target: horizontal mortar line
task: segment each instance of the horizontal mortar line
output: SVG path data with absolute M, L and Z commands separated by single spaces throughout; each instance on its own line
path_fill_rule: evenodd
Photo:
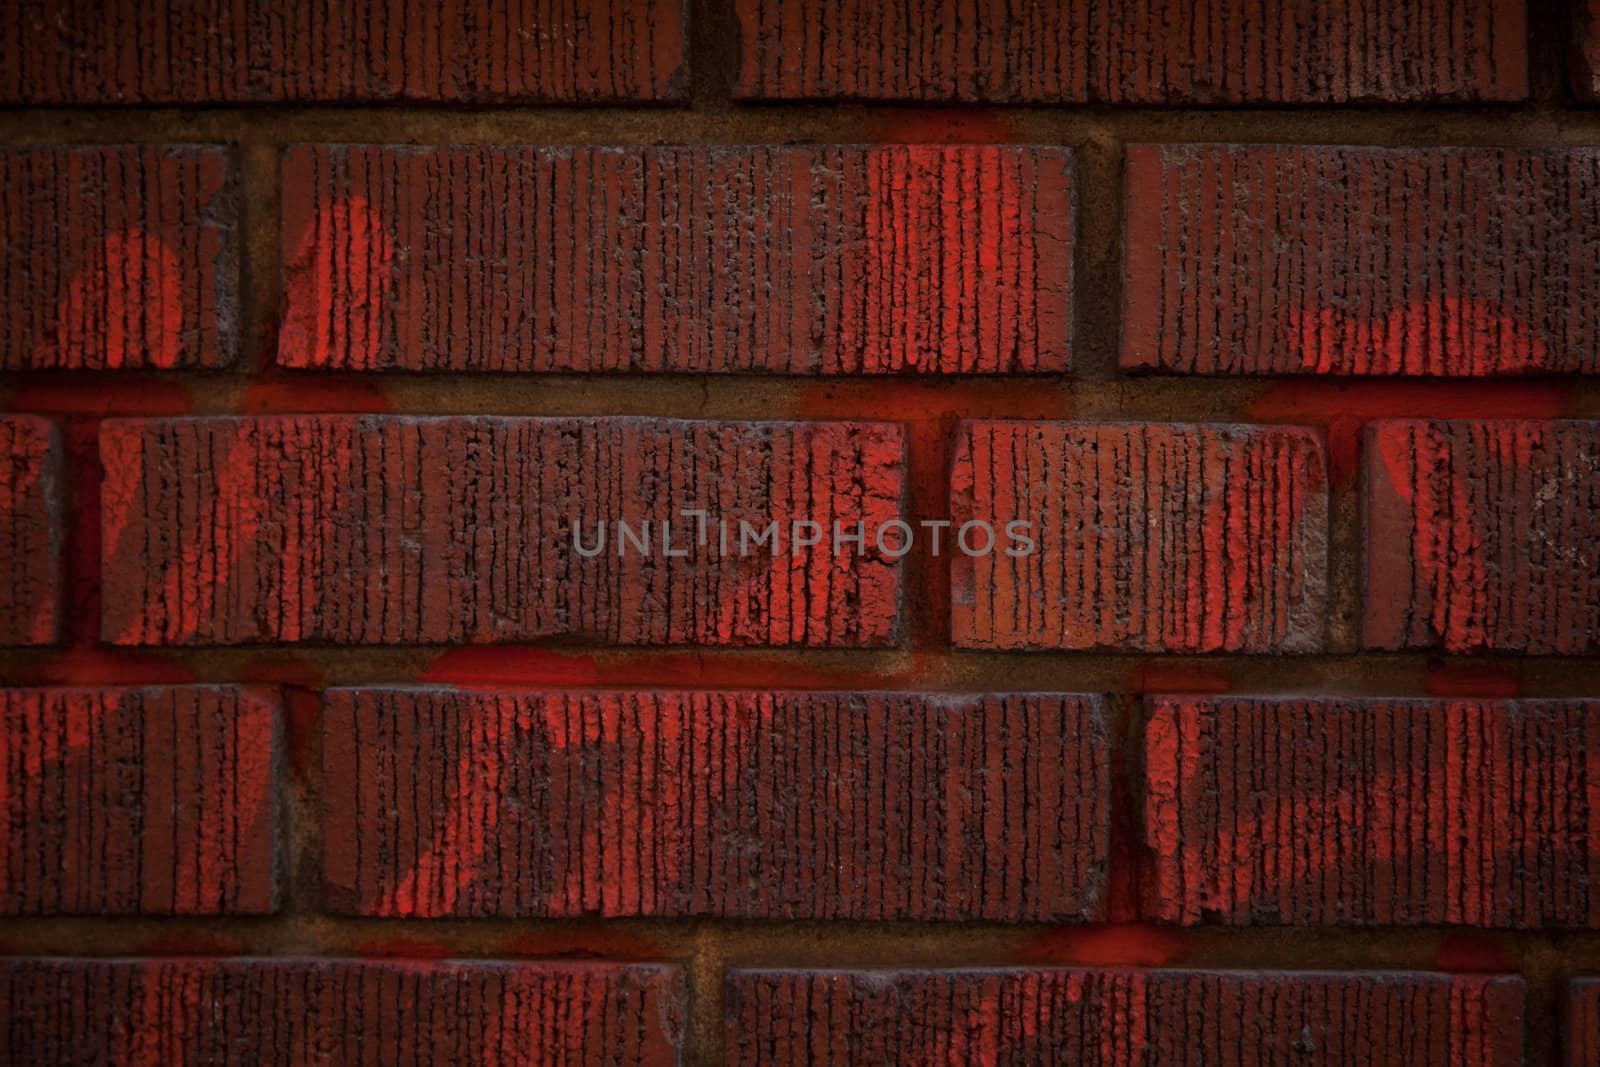
M 947 139 L 925 125 L 941 118 L 960 121 L 954 140 L 969 143 L 1058 143 L 1069 139 L 1172 142 L 1260 140 L 1265 142 L 1411 146 L 1580 144 L 1600 141 L 1600 108 L 1552 107 L 1542 104 L 1507 107 L 1458 105 L 1433 108 L 1307 108 L 1200 109 L 1050 105 L 1023 107 L 977 105 L 779 103 L 734 105 L 710 110 L 662 108 L 472 108 L 232 106 L 141 108 L 50 107 L 0 110 L 0 141 L 70 144 L 88 140 L 289 144 L 304 141 L 342 143 L 546 143 L 715 146 L 840 141 L 871 143 Z

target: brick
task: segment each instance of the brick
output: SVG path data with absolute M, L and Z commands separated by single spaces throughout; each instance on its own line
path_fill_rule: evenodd
M 9 1017 L 0 1031 L 0 1061 L 11 1063 L 243 1063 L 285 1065 L 319 1063 L 468 1063 L 665 1065 L 679 1063 L 684 1023 L 684 978 L 678 967 L 638 964 L 430 961 L 377 962 L 325 959 L 212 959 L 112 960 L 23 958 L 0 961 L 0 1002 Z
M 744 98 L 906 100 L 1013 103 L 1246 104 L 1434 103 L 1481 100 L 1522 100 L 1528 91 L 1524 4 L 1519 0 L 1474 0 L 1443 5 L 1427 0 L 1247 0 L 1239 4 L 1208 5 L 1179 0 L 1132 0 L 1118 5 L 1072 0 L 1049 4 L 967 3 L 960 0 L 736 0 L 742 48 L 734 95 Z
M 1152 859 L 1146 884 L 1148 917 L 1164 922 L 1333 926 L 1457 925 L 1520 928 L 1600 926 L 1600 856 L 1600 809 L 1576 783 L 1600 779 L 1600 701 L 1361 700 L 1332 698 L 1164 698 L 1153 699 L 1145 746 L 1145 835 Z
M 239 199 L 233 153 L 214 146 L 0 147 L 0 186 L 6 190 L 6 207 L 0 214 L 0 295 L 7 313 L 0 320 L 0 370 L 210 368 L 231 363 L 238 345 Z M 0 56 L 16 54 L 0 45 Z
M 1591 102 L 1600 101 L 1600 0 L 1575 0 L 1571 14 L 1575 22 L 1573 38 L 1574 48 L 1573 85 L 1578 98 Z
M 402 0 L 350 0 L 319 4 L 277 0 L 247 0 L 222 6 L 206 0 L 105 0 L 25 0 L 0 21 L 0 102 L 45 105 L 368 102 L 407 101 L 426 103 L 580 102 L 681 100 L 686 84 L 684 0 L 586 0 L 583 4 L 484 0 L 451 0 L 438 4 L 407 3 Z
M 1108 848 L 1110 757 L 1100 698 L 1052 694 L 994 695 L 652 692 L 511 694 L 409 689 L 329 691 L 324 714 L 323 854 L 327 902 L 337 911 L 386 916 L 704 916 L 761 919 L 1068 921 L 1101 916 Z
M 1466 149 L 1203 145 L 1133 145 L 1127 151 L 1122 366 L 1200 374 L 1308 374 L 1457 377 L 1600 372 L 1600 149 Z
M 129 645 L 307 642 L 338 644 L 448 644 L 516 641 L 562 636 L 604 644 L 880 646 L 897 639 L 900 566 L 867 544 L 865 553 L 794 547 L 790 534 L 798 521 L 872 530 L 897 517 L 903 489 L 903 442 L 895 425 L 855 423 L 695 422 L 645 418 L 288 416 L 107 420 L 102 429 L 104 640 Z M 781 554 L 747 540 L 740 554 L 740 522 L 759 532 L 778 522 Z M 679 509 L 707 510 L 706 546 L 695 545 L 696 523 Z M 648 538 L 648 551 L 620 538 L 616 522 Z M 574 526 L 589 552 L 606 529 L 604 548 L 586 559 L 574 547 Z M 716 523 L 727 522 L 726 551 Z
M 878 971 L 733 970 L 726 981 L 725 1061 L 730 1067 L 822 1063 L 1090 1063 L 1112 1067 L 1229 1063 L 1319 1065 L 1361 1064 L 1454 1067 L 1514 1067 L 1522 1062 L 1523 982 L 1515 977 L 1413 973 L 1208 972 L 1040 969 L 1034 970 Z
M 48 420 L 29 416 L 0 416 L 0 557 L 0 645 L 46 645 L 59 638 L 63 584 L 61 549 L 64 533 L 62 523 L 62 448 L 58 433 Z
M 1000 547 L 976 557 L 951 549 L 952 633 L 957 647 L 984 649 L 1104 649 L 1179 652 L 1296 652 L 1316 650 L 1323 645 L 1328 493 L 1322 448 L 1311 432 L 1298 428 L 1159 423 L 973 421 L 960 426 L 952 475 L 951 520 L 956 529 L 970 522 L 989 523 Z M 1016 522 L 1024 523 L 1035 548 L 1004 534 Z M 985 546 L 982 527 L 974 527 L 968 542 L 975 551 Z
M 1386 420 L 1368 424 L 1363 442 L 1366 483 L 1364 639 L 1368 647 L 1387 650 L 1441 647 L 1451 652 L 1498 651 L 1531 654 L 1584 654 L 1600 648 L 1600 422 L 1519 420 Z
M 269 693 L 226 686 L 32 689 L 0 690 L 0 913 L 11 915 L 189 915 L 264 914 L 275 910 L 277 702 Z
M 1066 370 L 1071 316 L 1072 155 L 1065 149 L 989 146 L 575 148 L 348 146 L 294 147 L 284 156 L 282 234 L 286 304 L 278 361 L 292 367 L 466 371 L 870 373 L 1034 373 Z
M 1563 1026 L 1563 1044 L 1566 1067 L 1591 1067 L 1600 1061 L 1600 980 L 1592 978 L 1580 978 L 1569 982 L 1566 987 Z

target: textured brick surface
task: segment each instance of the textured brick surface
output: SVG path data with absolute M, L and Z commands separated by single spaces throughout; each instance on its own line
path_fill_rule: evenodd
M 239 205 L 231 151 L 214 146 L 0 147 L 0 187 L 7 191 L 0 217 L 0 296 L 6 312 L 0 320 L 0 369 L 159 369 L 218 366 L 232 361 L 236 346 L 239 272 L 236 233 Z
M 999 534 L 1014 522 L 1031 522 L 1033 552 L 1010 540 L 999 550 L 975 558 L 952 550 L 953 637 L 959 648 L 1111 649 L 1187 652 L 1307 651 L 1323 641 L 1327 526 L 1326 478 L 1321 447 L 1311 432 L 1295 428 L 1159 423 L 1060 423 L 981 421 L 962 424 L 957 433 L 950 518 L 955 527 L 985 521 Z M 981 548 L 983 534 L 975 528 L 968 543 Z
M 230 914 L 270 912 L 275 904 L 277 706 L 268 694 L 223 686 L 182 687 L 0 690 L 0 914 Z
M 1600 812 L 1580 783 L 1600 780 L 1600 701 L 1424 701 L 1276 698 L 1154 699 L 1145 744 L 1145 838 L 1154 859 L 1145 885 L 1151 917 L 1167 922 L 1322 926 L 1440 924 L 1527 928 L 1600 926 L 1600 900 L 1589 887 L 1600 882 Z
M 887 424 L 695 422 L 636 418 L 570 419 L 472 417 L 297 416 L 293 417 L 109 420 L 102 430 L 104 639 L 123 644 L 306 642 L 379 644 L 490 642 L 563 635 L 610 644 L 883 645 L 896 638 L 900 565 L 879 555 L 869 539 L 865 554 L 823 552 L 828 544 L 792 551 L 795 520 L 873 530 L 897 515 L 903 480 L 901 432 Z M 740 521 L 759 531 L 778 521 L 783 551 L 739 546 Z M 709 512 L 706 546 L 695 545 L 696 524 L 678 510 L 697 506 Z M 585 559 L 574 548 L 574 524 L 586 548 L 595 548 L 602 522 L 608 532 L 603 552 Z M 617 536 L 618 520 L 637 534 L 648 526 L 648 552 Z M 729 522 L 726 552 L 715 523 Z
M 741 62 L 734 93 L 746 97 L 1173 104 L 1416 102 L 1523 99 L 1527 92 L 1525 16 L 1521 0 L 1470 0 L 1443 4 L 1425 0 L 1256 0 L 1210 5 L 1177 0 L 1142 0 L 1113 4 L 1066 0 L 1055 3 L 963 3 L 958 0 L 734 0 L 741 24 Z
M 1570 982 L 1566 988 L 1563 1027 L 1564 1064 L 1568 1067 L 1591 1067 L 1600 1061 L 1600 979 L 1582 978 Z
M 1126 251 L 1122 365 L 1206 374 L 1326 374 L 1476 376 L 1600 370 L 1600 151 L 1203 145 L 1132 145 L 1126 152 Z
M 290 150 L 283 163 L 283 257 L 287 303 L 279 356 L 287 366 L 472 371 L 625 371 L 825 373 L 1062 371 L 1067 367 L 1071 311 L 1071 155 L 1064 149 L 986 146 L 586 148 L 305 146 Z
M 59 436 L 48 420 L 27 416 L 0 416 L 0 645 L 47 645 L 58 638 L 62 595 L 61 546 L 63 531 L 61 508 L 62 457 Z
M 732 971 L 727 982 L 726 1062 L 732 1066 L 851 1063 L 1063 1063 L 1129 1067 L 1227 1063 L 1321 1065 L 1366 1064 L 1451 1067 L 1514 1067 L 1522 1062 L 1522 981 L 1514 978 L 1405 973 L 1344 974 L 1085 970 L 972 971 Z
M 330 902 L 338 909 L 383 915 L 702 915 L 753 918 L 1056 921 L 1096 916 L 1103 898 L 1109 815 L 1109 753 L 1099 699 L 1059 695 L 961 696 L 730 693 L 494 694 L 425 690 L 334 690 L 327 699 L 324 740 L 324 868 Z
M 1591 102 L 1600 102 L 1600 0 L 1574 0 L 1571 13 L 1575 23 L 1574 31 L 1573 86 L 1579 98 Z
M 1600 422 L 1509 420 L 1387 420 L 1370 424 L 1365 436 L 1366 502 L 1366 644 L 1381 649 L 1440 647 L 1452 652 L 1492 651 L 1569 654 L 1592 652 L 1600 643 Z
M 676 966 L 540 963 L 226 959 L 107 961 L 80 959 L 13 959 L 0 963 L 0 1006 L 8 1018 L 0 1031 L 0 1060 L 10 1063 L 156 1064 L 469 1063 L 667 1065 L 677 1063 L 683 1028 L 684 977 Z
M 384 101 L 450 102 L 655 100 L 681 97 L 685 81 L 683 0 L 448 0 L 423 4 L 394 0 L 341 0 L 331 3 L 298 3 L 293 0 L 239 0 L 225 5 L 199 0 L 19 0 L 0 19 L 0 102 L 31 104 L 114 104 Z

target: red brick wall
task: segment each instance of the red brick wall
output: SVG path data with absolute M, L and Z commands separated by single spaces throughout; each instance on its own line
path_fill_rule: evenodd
M 24 0 L 0 16 L 0 1063 L 332 1062 L 1600 1064 L 1600 108 L 1600 9 L 1593 0 L 1060 0 L 449 0 L 440 4 Z M 685 520 L 649 553 L 583 552 L 569 526 L 676 521 L 687 507 L 736 523 L 864 527 L 866 541 L 739 556 Z M 1030 551 L 960 552 L 973 523 L 1026 529 Z M 903 523 L 910 551 L 869 533 Z

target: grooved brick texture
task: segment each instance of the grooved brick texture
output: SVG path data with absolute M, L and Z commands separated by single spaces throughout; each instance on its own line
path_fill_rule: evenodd
M 1199 5 L 1190 0 L 1159 0 L 966 3 L 961 0 L 734 0 L 741 27 L 741 62 L 734 91 L 738 97 L 1044 103 L 1186 104 L 1190 105 L 1396 103 L 1523 99 L 1528 88 L 1524 6 L 1521 0 L 1243 0 Z
M 685 82 L 684 0 L 452 0 L 418 3 L 401 0 L 239 0 L 225 4 L 196 0 L 18 0 L 0 16 L 0 102 L 32 105 L 166 104 L 411 101 L 424 103 L 587 102 L 682 99 Z
M 1029 373 L 1067 370 L 1071 311 L 1072 157 L 1066 149 L 984 146 L 586 148 L 341 146 L 291 148 L 283 161 L 283 254 L 286 306 L 278 359 L 287 366 L 366 370 L 851 373 Z
M 136 1064 L 464 1064 L 468 1063 L 666 1065 L 680 1063 L 685 993 L 683 974 L 675 966 L 584 963 L 469 962 L 182 958 L 159 960 L 16 959 L 0 962 L 0 1061 L 11 1063 Z
M 269 694 L 226 686 L 0 690 L 0 915 L 103 914 L 219 915 L 268 913 L 275 908 L 277 702 Z
M 1365 643 L 1377 649 L 1440 648 L 1456 653 L 1485 651 L 1575 655 L 1600 648 L 1600 422 L 1511 420 L 1386 420 L 1368 424 L 1364 441 L 1366 478 Z
M 939 971 L 731 971 L 727 980 L 725 1061 L 731 1067 L 847 1063 L 954 1064 L 958 1063 L 1065 1064 L 1123 1067 L 1246 1064 L 1306 1067 L 1361 1064 L 1415 1067 L 1515 1067 L 1522 1062 L 1523 983 L 1519 978 L 1415 973 L 1212 972 L 1044 969 Z
M 1202 374 L 1322 374 L 1406 376 L 1478 376 L 1600 372 L 1600 149 L 1453 149 L 1220 145 L 1133 145 L 1127 151 L 1122 366 Z
M 504 694 L 411 690 L 332 690 L 324 713 L 324 871 L 329 903 L 338 910 L 388 916 L 705 916 L 776 919 L 1061 921 L 1097 917 L 1104 892 L 1108 844 L 1110 759 L 1100 699 L 1062 695 L 930 696 L 907 694 L 630 693 Z
M 1294 652 L 1315 650 L 1323 644 L 1327 529 L 1326 472 L 1321 446 L 1311 432 L 1297 428 L 1155 423 L 973 421 L 958 429 L 951 492 L 951 524 L 986 523 L 996 532 L 996 550 L 976 557 L 951 549 L 953 640 L 958 647 L 985 649 L 1103 649 L 1180 652 Z M 1013 522 L 1030 522 L 1034 551 L 1004 535 Z M 984 546 L 982 527 L 973 527 L 967 544 L 975 552 Z
M 6 312 L 0 320 L 0 370 L 67 369 L 161 369 L 215 367 L 231 363 L 237 346 L 239 201 L 232 150 L 211 146 L 132 145 L 80 147 L 21 146 L 0 148 L 0 187 L 6 191 L 0 218 L 0 296 Z
M 376 644 L 495 642 L 566 636 L 607 644 L 871 646 L 892 643 L 898 623 L 900 567 L 867 545 L 865 554 L 792 547 L 795 520 L 874 529 L 897 516 L 903 488 L 902 438 L 894 425 L 857 423 L 696 422 L 643 418 L 292 416 L 108 420 L 102 428 L 104 639 L 117 644 L 228 644 L 269 642 Z M 740 543 L 741 521 L 758 532 L 777 521 L 783 553 Z M 696 523 L 678 512 L 693 506 L 709 511 L 706 546 L 695 545 Z M 648 538 L 648 551 L 618 537 L 617 521 Z M 586 559 L 576 551 L 574 525 L 586 551 L 607 531 L 603 552 Z M 729 524 L 726 552 L 716 522 Z
M 0 645 L 50 645 L 59 635 L 63 580 L 61 554 L 63 531 L 61 508 L 62 451 L 58 433 L 47 420 L 29 416 L 0 416 Z
M 1600 979 L 1584 978 L 1569 982 L 1565 994 L 1565 1008 L 1563 1020 L 1563 1043 L 1566 1067 L 1591 1067 L 1600 1061 Z
M 1166 922 L 1309 926 L 1453 924 L 1519 928 L 1600 926 L 1600 897 L 1590 893 L 1600 877 L 1600 792 L 1600 701 L 1363 700 L 1284 698 L 1157 698 L 1145 734 L 1145 836 L 1153 858 L 1145 887 L 1151 918 Z

